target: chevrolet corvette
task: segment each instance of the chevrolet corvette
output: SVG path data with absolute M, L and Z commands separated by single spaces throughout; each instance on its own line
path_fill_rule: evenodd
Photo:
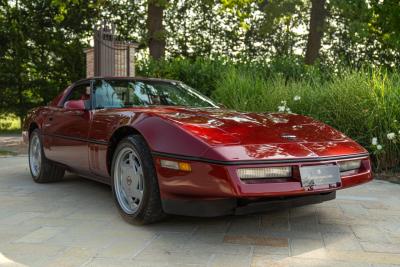
M 361 184 L 373 180 L 369 155 L 365 149 L 342 133 L 325 124 L 306 116 L 283 113 L 247 113 L 226 109 L 182 82 L 172 80 L 143 78 L 97 77 L 80 80 L 70 85 L 46 106 L 35 108 L 28 113 L 23 126 L 23 138 L 29 145 L 28 152 L 29 168 L 34 181 L 40 183 L 59 181 L 67 171 L 110 185 L 118 209 L 124 219 L 131 223 L 144 224 L 155 222 L 170 214 L 207 217 L 260 212 L 287 207 L 317 203 L 334 199 L 337 190 Z

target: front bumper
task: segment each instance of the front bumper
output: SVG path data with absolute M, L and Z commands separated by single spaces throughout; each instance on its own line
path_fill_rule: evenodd
M 160 159 L 177 160 L 176 158 L 157 155 L 153 155 L 158 177 L 161 197 L 163 204 L 164 211 L 168 213 L 202 216 L 202 214 L 210 214 L 204 216 L 213 216 L 253 212 L 271 209 L 273 207 L 283 205 L 300 205 L 320 202 L 333 199 L 332 194 L 337 190 L 361 184 L 372 180 L 371 166 L 368 155 L 362 155 L 351 157 L 346 156 L 346 160 L 362 159 L 362 167 L 355 172 L 343 173 L 341 177 L 341 182 L 336 184 L 316 187 L 303 187 L 298 170 L 300 166 L 335 164 L 344 158 L 333 158 L 316 160 L 281 162 L 277 161 L 273 163 L 242 164 L 238 165 L 180 159 L 190 164 L 192 168 L 191 172 L 167 169 L 160 166 Z M 270 167 L 272 166 L 291 166 L 293 170 L 293 177 L 285 179 L 268 179 L 253 181 L 242 181 L 236 174 L 238 168 L 259 167 Z

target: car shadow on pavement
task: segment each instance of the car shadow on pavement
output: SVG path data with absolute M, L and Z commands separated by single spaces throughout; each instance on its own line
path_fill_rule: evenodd
M 290 256 L 300 256 L 312 253 L 319 253 L 327 248 L 344 251 L 363 251 L 351 227 L 348 223 L 349 217 L 345 215 L 337 203 L 333 202 L 327 202 L 320 204 L 284 209 L 263 213 L 239 216 L 226 216 L 213 218 L 193 217 L 170 215 L 163 221 L 149 225 L 139 226 L 125 223 L 121 217 L 114 218 L 113 223 L 117 225 L 125 224 L 125 230 L 153 233 L 156 237 L 141 253 L 154 251 L 170 254 L 185 252 L 190 254 L 197 251 L 207 254 L 212 253 L 234 255 L 247 255 L 247 253 L 260 256 L 271 255 L 279 262 Z M 111 190 L 109 186 L 71 175 L 67 180 L 71 180 L 77 184 L 81 183 L 79 187 L 85 186 L 94 187 L 89 189 L 109 193 L 108 199 L 112 202 Z M 101 202 L 105 199 L 98 199 L 94 202 Z

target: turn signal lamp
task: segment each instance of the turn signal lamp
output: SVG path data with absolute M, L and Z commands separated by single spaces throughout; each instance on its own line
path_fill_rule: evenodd
M 191 171 L 191 165 L 188 163 L 184 162 L 180 162 L 168 160 L 160 160 L 160 163 L 161 167 L 171 169 L 184 171 L 189 172 Z
M 269 167 L 265 168 L 246 168 L 238 169 L 237 172 L 239 178 L 244 180 L 247 179 L 255 179 L 276 178 L 284 178 L 291 177 L 292 175 L 292 171 L 291 167 Z

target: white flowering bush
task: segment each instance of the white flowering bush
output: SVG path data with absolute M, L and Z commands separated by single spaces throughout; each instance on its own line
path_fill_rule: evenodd
M 377 155 L 382 152 L 383 147 L 382 145 L 378 143 L 378 139 L 377 137 L 373 137 L 371 143 L 371 149 L 374 154 Z
M 290 108 L 287 106 L 287 102 L 286 100 L 282 100 L 280 104 L 282 104 L 278 106 L 278 112 L 287 113 L 292 113 Z
M 387 134 L 387 139 L 391 141 L 395 141 L 396 137 L 396 134 L 393 132 Z
M 280 103 L 277 108 L 278 112 L 287 113 L 291 114 L 292 113 L 293 113 L 291 109 L 288 106 L 288 102 L 285 100 L 281 100 Z M 296 102 L 300 101 L 301 100 L 301 96 L 297 95 L 296 94 L 293 98 L 293 101 Z
M 219 83 L 214 95 L 219 101 L 232 108 L 245 111 L 294 113 L 306 115 L 321 121 L 339 130 L 369 150 L 375 170 L 382 170 L 400 166 L 400 110 L 400 72 L 386 73 L 378 69 L 371 70 L 349 71 L 343 70 L 329 80 L 288 80 L 279 76 L 266 77 L 257 75 L 253 72 L 231 70 Z

